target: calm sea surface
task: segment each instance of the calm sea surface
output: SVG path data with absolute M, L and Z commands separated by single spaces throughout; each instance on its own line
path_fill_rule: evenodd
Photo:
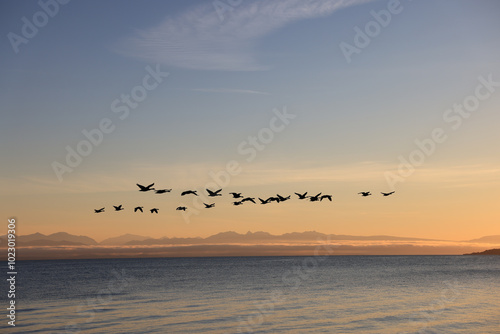
M 319 257 L 258 257 L 86 260 L 22 261 L 17 264 L 17 319 L 15 328 L 8 329 L 5 307 L 0 332 L 39 333 L 254 333 L 500 333 L 500 256 L 345 256 Z M 6 295 L 2 292 L 2 304 L 6 307 Z M 7 287 L 3 282 L 2 288 L 6 293 Z

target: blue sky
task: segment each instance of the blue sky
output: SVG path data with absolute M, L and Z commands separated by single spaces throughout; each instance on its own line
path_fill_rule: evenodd
M 2 178 L 7 186 L 2 192 L 3 198 L 15 193 L 18 198 L 9 203 L 20 209 L 23 196 L 55 194 L 124 191 L 140 180 L 161 179 L 177 187 L 202 185 L 207 179 L 207 171 L 220 169 L 230 160 L 244 161 L 236 147 L 268 125 L 275 109 L 286 110 L 297 117 L 245 168 L 245 173 L 233 184 L 269 186 L 277 184 L 288 190 L 300 179 L 305 180 L 314 171 L 325 182 L 365 182 L 385 188 L 383 171 L 397 167 L 399 155 L 408 155 L 415 147 L 414 140 L 428 137 L 433 128 L 443 126 L 443 112 L 475 91 L 479 77 L 491 74 L 500 82 L 499 2 L 495 1 L 400 1 L 401 11 L 348 63 L 339 46 L 343 42 L 354 44 L 355 26 L 362 28 L 373 19 L 371 11 L 387 10 L 389 1 L 243 1 L 220 17 L 211 1 L 73 1 L 59 6 L 59 12 L 15 53 L 7 35 L 12 32 L 22 36 L 23 16 L 31 20 L 42 7 L 35 1 L 4 1 L 0 6 L 0 29 L 3 33 L 0 52 L 0 85 Z M 456 182 L 464 185 L 471 170 L 486 171 L 486 183 L 497 182 L 498 154 L 498 96 L 492 95 L 457 132 L 447 132 L 449 138 L 423 166 L 434 181 L 451 166 L 466 169 Z M 84 137 L 81 131 L 95 129 L 103 118 L 110 118 L 116 127 L 90 155 L 59 183 L 52 166 L 53 161 L 64 163 L 67 146 L 75 147 Z M 170 73 L 124 121 L 110 108 L 113 101 L 142 83 L 148 66 Z M 49 203 L 43 221 L 49 221 L 51 216 Z

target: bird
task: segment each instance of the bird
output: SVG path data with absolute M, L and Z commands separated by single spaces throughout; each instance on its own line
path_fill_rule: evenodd
M 141 189 L 139 191 L 143 192 L 152 190 L 156 190 L 155 189 L 151 187 L 155 184 L 153 183 L 147 186 L 146 187 L 139 184 L 136 185 Z
M 183 192 L 182 191 L 181 196 L 182 196 L 186 195 L 191 194 L 198 196 L 197 191 L 198 190 L 188 190 Z
M 286 197 L 280 196 L 278 193 L 277 196 L 280 202 L 283 202 L 289 199 L 290 199 L 290 195 Z
M 162 194 L 168 192 L 169 192 L 173 189 L 158 189 L 160 190 L 156 190 L 155 193 L 158 194 Z
M 257 198 L 260 200 L 261 204 L 268 204 L 269 203 L 269 199 L 265 200 L 264 200 L 260 198 Z
M 327 200 L 332 201 L 332 195 L 323 195 L 320 197 L 320 201 L 322 201 L 324 199 L 329 199 Z
M 248 201 L 252 202 L 252 203 L 256 204 L 255 200 L 256 199 L 251 197 L 247 197 L 241 200 L 242 203 Z
M 235 198 L 242 198 L 242 194 L 240 193 L 230 192 L 229 195 L 230 193 L 233 197 L 233 198 L 237 199 Z
M 381 193 L 384 197 L 387 196 L 391 195 L 395 193 L 395 191 L 394 191 L 387 193 L 381 192 Z
M 361 192 L 357 193 L 360 194 L 364 197 L 372 195 L 370 191 L 366 192 Z
M 301 199 L 305 199 L 307 198 L 306 194 L 307 196 L 307 192 L 303 193 L 305 194 L 294 193 L 299 197 L 299 199 L 303 200 Z
M 152 208 L 154 209 L 150 209 L 151 214 L 152 213 L 154 213 L 158 214 L 158 210 L 160 209 L 156 208 Z
M 233 202 L 233 205 L 237 206 L 243 204 L 242 201 L 237 201 Z
M 203 203 L 205 206 L 205 208 L 213 208 L 215 205 L 215 203 L 209 204 Z
M 176 210 L 180 210 L 185 211 L 187 210 L 187 207 L 181 206 L 180 206 L 176 208 Z
M 269 197 L 267 200 L 269 203 L 273 201 L 275 201 L 279 203 L 280 201 L 281 200 L 277 197 Z
M 104 207 L 100 209 L 94 209 L 95 213 L 100 213 L 104 212 L 105 207 L 104 209 Z
M 121 205 L 117 206 L 113 206 L 115 210 L 116 211 L 120 211 L 125 209 L 121 207 L 123 206 Z
M 318 194 L 314 196 L 309 196 L 310 201 L 318 201 L 321 194 L 320 192 L 319 194 Z
M 220 189 L 216 191 L 212 191 L 208 189 L 205 190 L 208 192 L 208 196 L 210 197 L 223 196 L 219 193 L 223 190 L 221 189 Z
M 143 207 L 141 206 L 136 207 L 134 208 L 134 212 L 140 211 L 142 214 L 143 210 Z

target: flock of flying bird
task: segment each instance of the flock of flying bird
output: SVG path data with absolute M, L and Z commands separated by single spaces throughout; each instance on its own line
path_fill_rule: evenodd
M 312 202 L 327 200 L 332 201 L 332 195 L 330 195 L 319 193 L 313 196 L 308 196 L 306 191 L 305 194 L 295 193 L 300 200 L 308 200 Z M 232 204 L 236 206 L 241 205 L 245 202 L 251 202 L 256 204 L 255 197 L 246 197 L 242 196 L 242 193 L 230 192 L 230 193 L 235 200 Z M 272 202 L 284 202 L 290 199 L 292 195 L 284 196 L 277 194 L 275 198 L 274 196 L 264 199 L 257 197 L 261 204 L 268 204 Z M 153 188 L 154 184 L 155 183 L 145 186 L 137 184 L 140 192 L 154 191 L 157 194 L 162 194 L 171 192 L 172 189 L 157 189 Z M 215 191 L 206 188 L 209 197 L 215 197 L 222 196 L 222 188 Z M 199 196 L 196 190 L 186 190 L 181 193 L 181 196 L 190 195 Z M 360 192 L 359 194 L 364 197 L 370 196 L 372 195 L 370 191 L 366 192 Z M 120 211 L 125 210 L 121 204 L 117 206 L 113 206 L 116 211 Z M 204 203 L 206 209 L 215 207 L 215 203 L 208 204 Z M 143 212 L 143 206 L 138 206 L 134 208 L 134 212 L 138 211 Z M 104 207 L 99 209 L 94 209 L 95 213 L 103 213 L 105 209 Z M 394 194 L 395 190 L 387 193 L 381 192 L 384 197 Z M 181 211 L 186 211 L 188 207 L 180 206 L 175 209 Z M 158 214 L 158 208 L 151 208 L 149 212 Z

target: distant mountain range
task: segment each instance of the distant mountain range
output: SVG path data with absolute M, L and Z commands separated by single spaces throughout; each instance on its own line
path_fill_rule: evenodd
M 130 234 L 126 234 L 121 236 L 109 238 L 104 240 L 99 243 L 101 245 L 115 245 L 113 246 L 120 245 L 124 245 L 128 243 L 129 242 L 139 242 L 152 238 L 145 236 L 136 235 Z
M 26 235 L 16 236 L 16 244 L 19 248 L 19 246 L 67 246 L 98 245 L 98 243 L 93 239 L 89 237 L 85 236 L 78 236 L 74 235 L 64 232 L 60 232 L 47 235 L 37 233 Z M 2 235 L 4 236 L 0 236 L 0 245 L 4 246 L 6 241 L 7 235 Z
M 219 233 L 205 238 L 198 237 L 180 238 L 170 238 L 166 237 L 160 238 L 153 238 L 146 236 L 127 234 L 121 236 L 105 239 L 99 243 L 87 236 L 78 236 L 63 232 L 46 235 L 39 233 L 18 236 L 16 239 L 17 246 L 83 246 L 87 245 L 114 246 L 140 245 L 144 246 L 153 245 L 206 245 L 229 244 L 308 244 L 327 241 L 339 241 L 343 240 L 358 241 L 405 241 L 409 242 L 416 241 L 442 241 L 444 240 L 399 237 L 382 235 L 374 236 L 361 236 L 326 234 L 313 231 L 287 233 L 280 235 L 274 235 L 267 232 L 249 232 L 242 234 L 232 231 Z M 471 240 L 461 242 L 500 244 L 500 235 L 493 235 Z M 0 237 L 0 246 L 5 246 L 6 234 Z

